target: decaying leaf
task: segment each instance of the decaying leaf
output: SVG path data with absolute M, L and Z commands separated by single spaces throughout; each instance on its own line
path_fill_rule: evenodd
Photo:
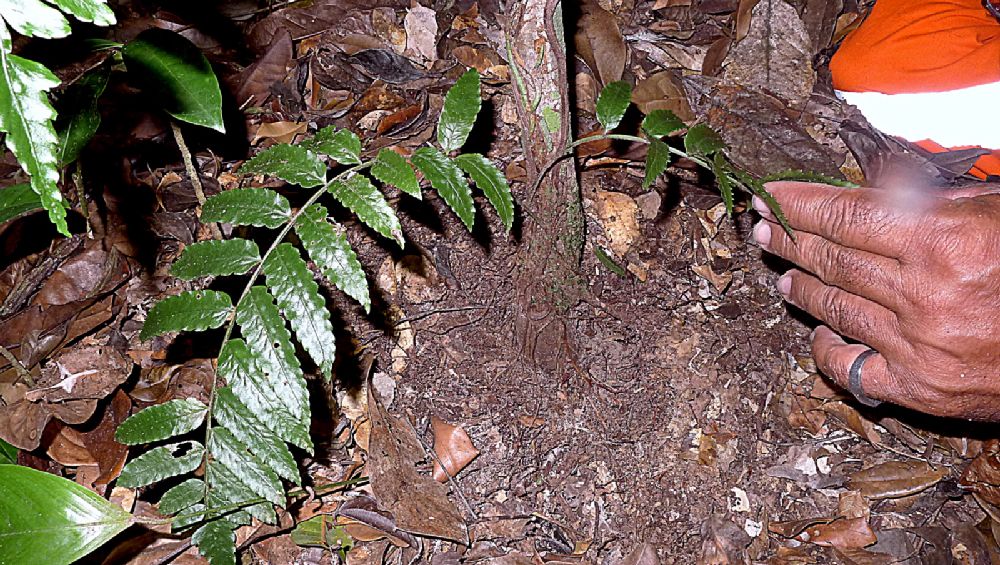
M 712 516 L 703 524 L 701 534 L 702 543 L 701 552 L 697 561 L 698 565 L 741 565 L 746 562 L 745 550 L 751 544 L 751 539 L 742 529 L 732 522 L 717 516 Z
M 619 257 L 623 257 L 641 237 L 638 221 L 638 206 L 630 196 L 620 192 L 598 191 L 596 195 L 595 205 L 597 213 L 609 242 L 609 247 L 612 252 Z
M 924 461 L 892 461 L 881 463 L 854 473 L 850 476 L 848 484 L 851 489 L 858 490 L 865 496 L 872 499 L 897 498 L 917 493 L 929 488 L 941 480 L 948 472 L 942 467 L 935 469 Z
M 467 537 L 465 524 L 457 508 L 447 497 L 447 488 L 430 477 L 417 472 L 417 464 L 427 458 L 412 428 L 404 422 L 388 413 L 382 403 L 374 386 L 368 386 L 368 402 L 371 431 L 369 442 L 369 461 L 367 465 L 372 490 L 381 507 L 392 513 L 399 527 L 412 533 L 464 543 Z
M 981 455 L 972 461 L 962 474 L 960 483 L 969 489 L 985 502 L 994 506 L 1000 506 L 1000 455 L 995 451 L 989 451 Z
M 866 518 L 854 518 L 852 519 L 840 519 L 824 524 L 819 524 L 807 528 L 801 537 L 806 541 L 817 545 L 841 548 L 862 548 L 876 543 L 877 539 Z
M 660 561 L 657 555 L 655 547 L 647 543 L 639 546 L 622 561 L 620 565 L 660 565 Z
M 620 80 L 623 74 L 627 56 L 626 46 L 615 16 L 600 6 L 597 0 L 585 0 L 580 3 L 581 15 L 577 25 L 574 43 L 577 53 L 588 65 L 603 85 Z
M 435 480 L 442 483 L 447 482 L 449 477 L 454 477 L 481 453 L 474 446 L 466 431 L 458 426 L 449 423 L 433 415 L 431 422 L 434 440 L 433 448 L 437 457 L 434 465 L 433 476 Z

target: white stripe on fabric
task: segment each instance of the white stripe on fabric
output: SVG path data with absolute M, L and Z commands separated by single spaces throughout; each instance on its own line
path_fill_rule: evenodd
M 1000 149 L 1000 82 L 942 92 L 891 94 L 872 92 L 853 92 L 837 91 L 838 96 L 859 109 L 872 125 L 885 133 L 912 141 L 931 140 L 945 147 L 967 146 L 978 146 L 990 149 Z

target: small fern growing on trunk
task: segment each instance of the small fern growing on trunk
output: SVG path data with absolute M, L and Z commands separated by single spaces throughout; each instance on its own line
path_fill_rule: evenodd
M 274 508 L 286 505 L 285 481 L 299 485 L 301 478 L 289 445 L 311 452 L 313 446 L 309 435 L 310 411 L 306 383 L 292 340 L 296 340 L 327 379 L 331 378 L 336 344 L 329 311 L 305 260 L 306 255 L 331 283 L 369 310 L 371 303 L 365 274 L 341 227 L 317 201 L 327 193 L 375 231 L 403 247 L 404 239 L 398 216 L 372 181 L 394 186 L 411 197 L 422 198 L 415 167 L 470 231 L 476 217 L 469 179 L 477 185 L 494 207 L 507 231 L 513 226 L 514 211 L 510 188 L 500 171 L 481 154 L 453 155 L 465 144 L 481 107 L 480 80 L 476 70 L 467 71 L 447 93 L 437 129 L 438 147 L 421 147 L 408 158 L 385 148 L 371 161 L 363 161 L 361 140 L 351 131 L 326 127 L 304 143 L 275 145 L 246 162 L 240 172 L 273 176 L 315 192 L 295 211 L 285 197 L 267 188 L 231 189 L 206 200 L 201 220 L 279 230 L 263 254 L 254 242 L 241 238 L 190 244 L 172 266 L 173 275 L 186 279 L 215 275 L 248 275 L 247 283 L 235 302 L 229 294 L 212 290 L 193 290 L 162 300 L 150 310 L 140 335 L 144 339 L 170 332 L 206 330 L 226 326 L 216 373 L 227 385 L 213 384 L 208 405 L 193 399 L 175 400 L 140 411 L 120 425 L 115 438 L 128 445 L 158 444 L 204 427 L 204 442 L 188 439 L 153 447 L 126 465 L 117 483 L 122 486 L 139 487 L 204 469 L 204 479 L 188 478 L 164 492 L 159 504 L 160 512 L 174 515 L 174 530 L 194 529 L 192 539 L 212 564 L 235 563 L 235 528 L 255 518 L 268 524 L 277 521 Z M 329 180 L 326 156 L 340 171 Z M 294 230 L 299 246 L 284 240 Z

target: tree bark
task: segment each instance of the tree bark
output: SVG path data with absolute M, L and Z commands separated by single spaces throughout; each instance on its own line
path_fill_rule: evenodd
M 514 93 L 518 108 L 525 161 L 530 187 L 540 175 L 546 175 L 535 192 L 522 199 L 524 222 L 524 247 L 520 253 L 515 282 L 516 295 L 515 328 L 518 344 L 525 356 L 540 368 L 551 370 L 560 368 L 567 354 L 572 355 L 572 341 L 567 333 L 566 314 L 583 298 L 586 287 L 580 264 L 585 235 L 585 227 L 580 191 L 573 160 L 563 160 L 546 172 L 545 167 L 555 156 L 562 155 L 571 139 L 571 116 L 569 106 L 569 81 L 560 0 L 514 0 L 507 3 L 508 26 L 506 30 Z

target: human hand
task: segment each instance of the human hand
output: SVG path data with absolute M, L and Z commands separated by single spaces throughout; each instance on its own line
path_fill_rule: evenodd
M 767 186 L 785 214 L 795 236 L 794 243 L 760 199 L 754 198 L 754 206 L 764 219 L 754 228 L 754 237 L 763 248 L 800 266 L 779 277 L 777 288 L 786 300 L 824 322 L 812 335 L 812 354 L 821 371 L 847 389 L 849 370 L 856 358 L 870 347 L 878 351 L 863 364 L 861 386 L 865 395 L 932 414 L 984 420 L 1000 420 L 1000 195 L 984 190 L 939 196 L 946 193 L 919 193 L 880 189 L 848 189 L 798 182 L 777 182 Z M 865 344 L 848 344 L 842 335 Z

